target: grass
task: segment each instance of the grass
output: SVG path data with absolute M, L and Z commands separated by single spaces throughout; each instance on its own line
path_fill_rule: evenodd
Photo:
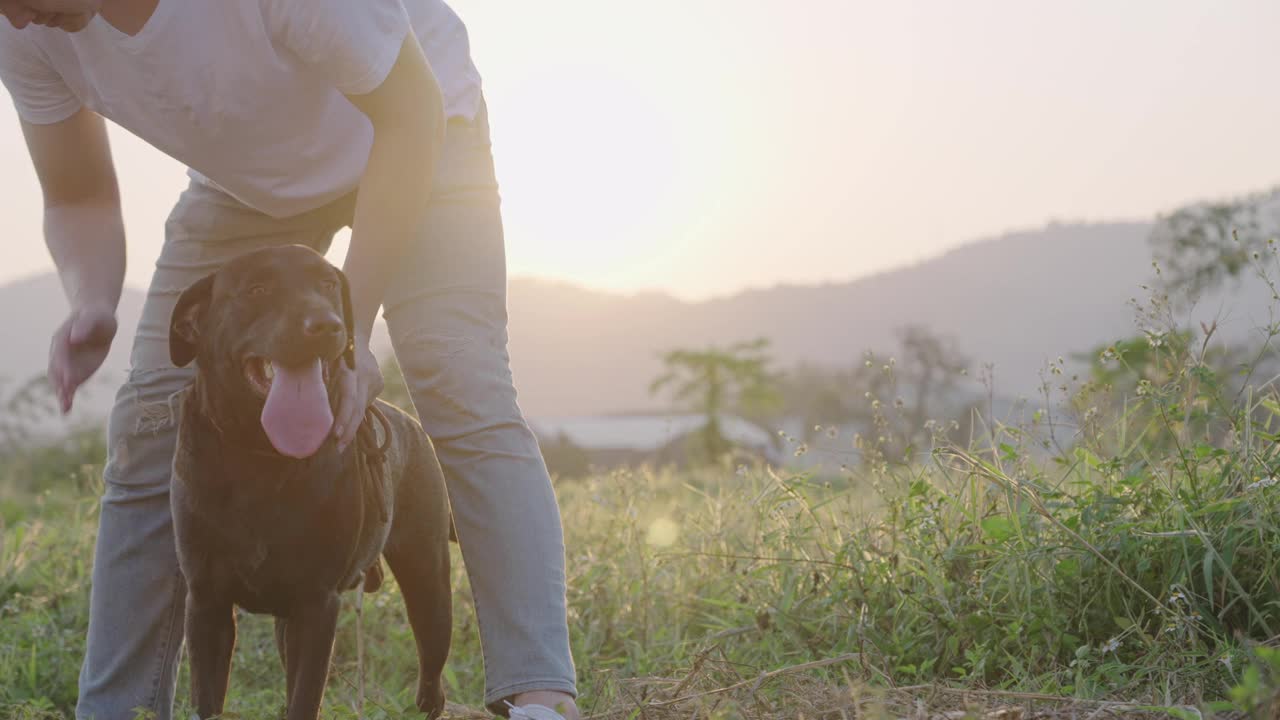
M 1221 346 L 1211 325 L 1191 332 L 1160 320 L 1171 316 L 1160 299 L 1141 310 L 1142 335 L 1096 352 L 1091 370 L 1075 378 L 1062 362 L 1049 364 L 1042 399 L 1025 402 L 1015 423 L 976 417 L 974 437 L 960 444 L 939 435 L 904 463 L 886 459 L 894 437 L 848 437 L 826 472 L 797 473 L 729 460 L 702 469 L 618 471 L 557 480 L 568 546 L 570 625 L 586 715 L 597 718 L 763 718 L 1119 716 L 1274 718 L 1280 710 L 1280 453 L 1280 394 L 1270 379 L 1272 331 L 1246 353 Z M 70 718 L 83 639 L 102 442 L 91 432 L 55 449 L 9 452 L 0 463 L 0 717 Z M 400 717 L 410 708 L 415 665 L 410 635 L 393 581 L 364 602 L 366 718 Z M 275 717 L 282 705 L 283 685 L 267 619 L 243 616 L 228 707 L 243 718 Z M 456 556 L 454 649 L 446 676 L 451 701 L 478 705 L 484 673 L 465 575 Z M 356 717 L 355 615 L 349 606 L 343 611 L 326 707 L 333 718 Z M 892 399 L 868 398 L 880 412 L 894 413 Z
M 694 472 L 617 472 L 559 484 L 569 548 L 570 621 L 587 714 L 623 718 L 644 707 L 644 716 L 776 717 L 838 717 L 856 706 L 901 704 L 905 685 L 943 705 L 965 698 L 939 689 L 968 689 L 968 700 L 1049 703 L 1030 694 L 1171 708 L 1206 708 L 1216 700 L 1241 709 L 1269 703 L 1272 671 L 1257 663 L 1255 641 L 1266 641 L 1280 622 L 1276 576 L 1275 491 L 1233 475 L 1231 454 L 1195 452 L 1190 466 L 1174 459 L 1157 468 L 1138 460 L 1096 457 L 1083 448 L 1053 477 L 1013 470 L 1022 460 L 1012 449 L 990 458 L 951 450 L 918 469 L 894 468 L 824 481 L 757 468 L 717 467 Z M 85 441 L 35 460 L 11 459 L 8 490 L 0 568 L 0 708 L 11 717 L 69 717 L 82 645 L 95 514 L 96 442 Z M 414 665 L 410 632 L 393 582 L 365 602 L 367 717 L 398 717 L 410 704 Z M 282 683 L 267 620 L 243 616 L 229 706 L 244 718 L 272 717 L 282 703 Z M 484 687 L 477 635 L 464 575 L 457 571 L 455 646 L 447 677 L 450 698 L 476 705 Z M 336 717 L 354 716 L 354 614 L 343 612 L 327 705 Z
M 761 671 L 838 656 L 856 640 L 845 555 L 852 547 L 844 519 L 856 509 L 853 487 L 826 487 L 760 470 L 744 473 L 714 468 L 695 473 L 618 472 L 559 484 L 568 535 L 571 639 L 580 662 L 584 710 L 593 714 L 673 688 L 688 696 L 756 677 Z M 14 717 L 70 717 L 83 641 L 89 568 L 95 523 L 98 444 L 86 438 L 64 451 L 30 459 L 11 457 L 7 465 L 4 544 L 0 554 L 0 708 Z M 403 608 L 393 581 L 365 599 L 364 614 L 368 718 L 398 717 L 411 706 L 415 659 Z M 280 709 L 283 687 L 268 619 L 242 615 L 228 707 L 246 718 L 270 717 Z M 483 690 L 483 675 L 474 616 L 460 559 L 455 558 L 456 617 L 453 652 L 446 678 L 451 699 L 477 705 Z M 340 718 L 355 704 L 355 618 L 349 603 L 342 615 L 327 705 Z M 842 661 L 814 668 L 805 678 L 839 684 L 855 664 Z M 737 700 L 716 694 L 703 701 L 733 715 Z M 660 680 L 676 669 L 696 666 L 700 671 L 685 682 Z M 768 682 L 761 682 L 760 701 L 786 702 Z M 61 461 L 77 455 L 84 463 Z

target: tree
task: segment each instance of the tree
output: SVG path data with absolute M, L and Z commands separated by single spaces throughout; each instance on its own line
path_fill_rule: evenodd
M 790 418 L 799 420 L 801 439 L 807 442 L 812 439 L 816 427 L 830 427 L 846 425 L 862 418 L 866 400 L 856 391 L 857 385 L 855 378 L 858 372 L 857 367 L 836 368 L 805 362 L 787 371 L 780 379 L 780 392 L 782 403 L 774 420 Z
M 768 354 L 769 341 L 763 337 L 752 341 L 736 343 L 726 348 L 710 347 L 700 350 L 678 349 L 667 352 L 663 357 L 664 371 L 650 386 L 651 395 L 667 390 L 676 404 L 702 414 L 707 420 L 700 434 L 702 448 L 708 460 L 718 458 L 729 449 L 729 442 L 724 438 L 719 419 L 722 413 L 731 410 L 749 414 L 761 414 L 777 403 L 776 376 L 770 369 L 771 360 Z
M 954 399 L 958 392 L 961 375 L 967 368 L 969 360 L 958 353 L 951 346 L 922 327 L 910 326 L 900 331 L 899 336 L 904 362 L 904 376 L 912 389 L 914 402 L 910 404 L 906 419 L 909 427 L 923 428 L 934 411 L 954 412 L 954 407 L 943 407 Z
M 1208 203 L 1184 208 L 1160 220 L 1151 235 L 1151 245 L 1167 289 L 1192 295 L 1214 289 L 1235 278 L 1266 250 L 1277 229 L 1275 208 L 1280 202 L 1280 189 L 1267 194 L 1256 195 L 1226 202 Z
M 883 355 L 869 353 L 863 364 L 855 369 L 851 380 L 852 390 L 871 401 L 857 420 L 865 427 L 874 431 L 874 453 L 890 460 L 907 460 L 941 437 L 965 432 L 976 398 L 963 385 L 970 360 L 958 351 L 952 342 L 942 339 L 923 327 L 909 326 L 899 329 L 897 354 L 884 359 Z

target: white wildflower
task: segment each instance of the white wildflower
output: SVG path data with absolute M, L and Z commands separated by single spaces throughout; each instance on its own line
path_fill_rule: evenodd
M 1247 491 L 1251 491 L 1269 488 L 1280 482 L 1276 477 L 1269 477 L 1265 478 L 1259 479 L 1245 486 Z

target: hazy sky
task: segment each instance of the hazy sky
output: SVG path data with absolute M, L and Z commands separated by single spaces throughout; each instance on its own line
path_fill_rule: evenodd
M 1265 190 L 1280 181 L 1279 4 L 1273 1 L 1078 1 L 856 2 L 852 0 L 652 0 L 647 2 L 453 0 L 468 26 L 490 104 L 512 271 L 616 290 L 663 289 L 691 299 L 776 283 L 847 279 L 917 260 L 964 241 L 1049 221 L 1146 218 L 1189 201 Z M 181 168 L 122 132 L 113 135 L 130 236 L 130 284 L 145 285 L 159 249 L 164 215 L 185 182 Z M 0 189 L 7 245 L 0 280 L 51 268 L 39 234 L 39 197 L 10 105 L 0 107 Z

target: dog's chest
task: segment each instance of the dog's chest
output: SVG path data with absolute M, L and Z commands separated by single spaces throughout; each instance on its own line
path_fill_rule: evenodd
M 175 520 L 184 574 L 203 573 L 214 580 L 238 604 L 253 612 L 275 612 L 312 593 L 340 590 L 377 557 L 376 542 L 387 534 L 366 506 L 359 480 L 333 459 L 333 463 L 271 465 L 257 458 L 222 452 L 217 463 L 193 462 L 196 457 L 209 457 L 205 448 L 179 454 L 174 470 Z
M 270 493 L 274 497 L 264 498 L 268 493 L 241 492 L 233 494 L 222 517 L 225 557 L 237 576 L 249 588 L 259 590 L 278 584 L 292 586 L 291 576 L 326 580 L 334 574 L 345 570 L 347 558 L 358 537 L 360 526 L 341 511 L 342 499 L 332 502 L 322 502 L 307 498 L 301 501 L 287 493 Z

